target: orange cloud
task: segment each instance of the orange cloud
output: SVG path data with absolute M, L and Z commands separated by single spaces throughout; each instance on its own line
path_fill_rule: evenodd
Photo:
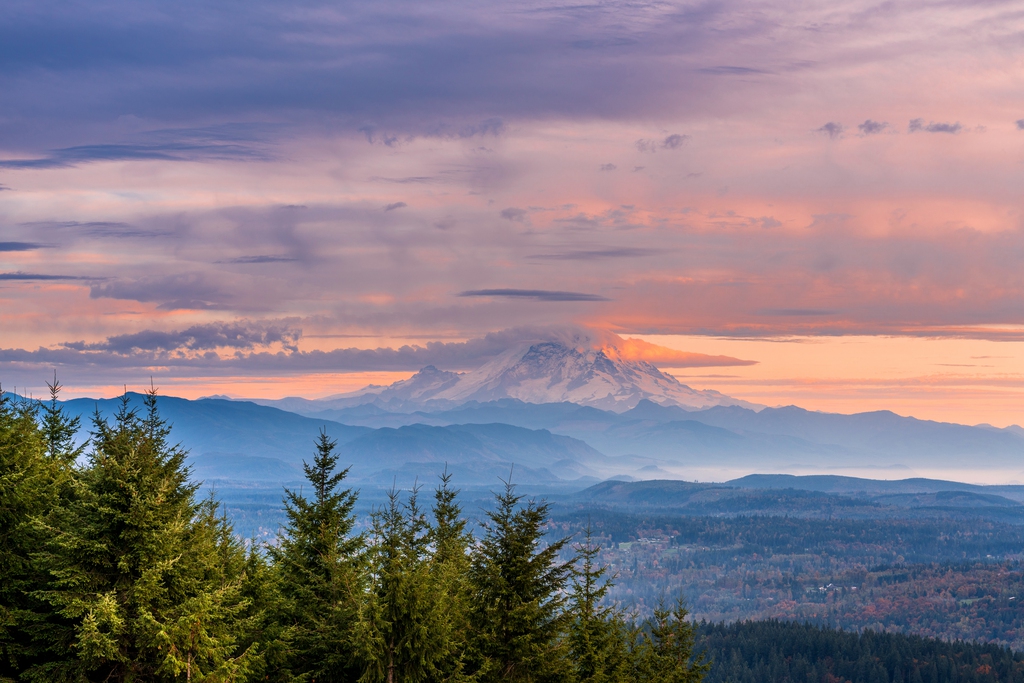
M 641 339 L 625 338 L 613 345 L 606 345 L 601 348 L 607 356 L 613 359 L 617 359 L 637 361 L 645 361 L 654 365 L 676 368 L 697 367 L 718 367 L 755 365 L 757 361 L 745 360 L 723 355 L 713 355 L 680 351 L 647 342 Z

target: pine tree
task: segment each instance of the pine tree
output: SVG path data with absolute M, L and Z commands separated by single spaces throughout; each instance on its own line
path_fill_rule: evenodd
M 312 464 L 304 463 L 305 476 L 313 488 L 313 499 L 308 499 L 300 492 L 286 490 L 284 504 L 288 521 L 278 547 L 269 549 L 279 575 L 281 598 L 279 618 L 285 627 L 279 642 L 271 647 L 287 648 L 287 656 L 276 675 L 324 683 L 355 680 L 355 647 L 352 637 L 357 620 L 364 541 L 363 536 L 354 534 L 355 519 L 353 511 L 357 495 L 349 489 L 338 490 L 349 470 L 336 471 L 338 456 L 333 453 L 337 443 L 322 431 L 316 445 L 317 451 Z
M 155 388 L 146 395 L 141 418 L 125 394 L 112 426 L 97 413 L 94 419 L 93 449 L 74 496 L 44 520 L 50 540 L 36 558 L 49 575 L 49 584 L 35 594 L 49 604 L 60 619 L 47 633 L 51 657 L 28 670 L 28 680 L 51 681 L 103 680 L 108 681 L 225 681 L 243 678 L 256 652 L 238 647 L 239 616 L 247 607 L 239 595 L 240 551 L 223 519 L 217 517 L 215 503 L 195 501 L 196 485 L 189 482 L 184 450 L 168 444 L 169 428 L 158 415 Z
M 570 674 L 565 655 L 564 637 L 568 621 L 563 594 L 572 565 L 558 561 L 558 555 L 569 539 L 563 539 L 543 547 L 542 542 L 549 509 L 547 504 L 530 501 L 520 507 L 523 496 L 517 495 L 511 482 L 505 482 L 504 492 L 496 495 L 497 509 L 487 514 L 488 520 L 484 525 L 484 537 L 474 552 L 470 570 L 472 589 L 472 624 L 477 671 L 481 681 L 525 681 L 540 683 L 547 681 L 564 681 Z
M 607 567 L 597 567 L 596 560 L 601 548 L 593 544 L 591 527 L 587 525 L 584 542 L 574 546 L 578 563 L 572 574 L 571 617 L 569 641 L 572 662 L 575 670 L 575 678 L 582 683 L 612 683 L 626 680 L 628 665 L 627 635 L 625 622 L 620 613 L 615 607 L 601 605 L 613 584 L 605 578 Z

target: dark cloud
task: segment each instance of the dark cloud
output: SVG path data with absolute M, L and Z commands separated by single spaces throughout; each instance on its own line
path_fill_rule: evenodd
M 885 122 L 880 122 L 869 119 L 858 125 L 858 129 L 865 135 L 871 135 L 883 132 L 890 125 Z
M 1018 130 L 1024 130 L 1024 119 L 1020 119 L 1015 122 Z
M 280 324 L 240 321 L 196 325 L 180 331 L 167 332 L 152 330 L 110 337 L 102 343 L 71 342 L 62 344 L 63 348 L 79 351 L 103 351 L 121 354 L 129 354 L 141 352 L 190 351 L 204 351 L 224 348 L 247 350 L 279 344 L 286 350 L 295 351 L 297 342 L 301 335 L 301 330 Z
M 328 351 L 299 352 L 294 347 L 302 332 L 286 322 L 244 321 L 235 323 L 213 323 L 170 332 L 148 330 L 140 333 L 111 337 L 100 343 L 72 342 L 33 351 L 21 349 L 0 349 L 0 363 L 39 366 L 48 369 L 59 366 L 81 369 L 89 367 L 147 370 L 154 365 L 191 374 L 227 374 L 240 371 L 266 373 L 377 371 L 404 371 L 417 370 L 429 365 L 458 370 L 474 368 L 517 345 L 555 340 L 573 344 L 588 344 L 594 341 L 594 332 L 573 326 L 512 328 L 490 333 L 464 342 L 431 342 L 394 348 L 361 349 L 347 348 Z M 722 357 L 721 364 L 741 364 L 745 362 Z M 601 332 L 599 342 L 618 337 Z M 278 346 L 281 350 L 259 350 Z
M 78 235 L 99 238 L 148 238 L 168 236 L 174 233 L 164 230 L 148 230 L 124 222 L 102 221 L 83 222 L 73 221 L 35 221 L 18 224 L 33 231 L 47 230 L 68 232 Z
M 646 248 L 639 248 L 624 247 L 620 248 L 575 250 L 558 253 L 542 254 L 535 254 L 528 257 L 532 259 L 553 260 L 582 261 L 596 260 L 612 258 L 630 258 L 651 256 L 664 251 Z
M 616 165 L 612 163 L 604 163 L 599 168 L 600 171 L 613 171 L 617 169 Z
M 915 132 L 922 131 L 932 133 L 937 133 L 958 134 L 962 129 L 962 125 L 958 122 L 953 123 L 937 122 L 929 122 L 926 126 L 923 118 L 917 118 L 910 121 L 908 127 L 908 132 Z
M 689 139 L 689 135 L 673 134 L 668 136 L 662 141 L 661 146 L 664 149 L 678 149 L 685 141 Z
M 459 297 L 493 297 L 502 298 L 525 299 L 548 302 L 563 302 L 610 301 L 610 299 L 599 295 L 566 291 L 541 290 L 509 289 L 496 289 L 470 290 L 459 293 Z
M 406 202 L 401 201 L 397 202 L 391 203 L 385 205 L 384 210 L 386 212 L 395 210 L 400 208 L 404 208 L 408 206 Z
M 767 75 L 773 72 L 760 69 L 748 67 L 723 65 L 719 66 L 707 67 L 699 69 L 699 73 L 715 75 Z
M 0 252 L 17 252 L 37 250 L 53 246 L 49 245 L 31 242 L 20 242 L 12 241 L 10 242 L 0 242 Z
M 513 207 L 504 208 L 500 213 L 501 217 L 507 220 L 517 222 L 524 222 L 529 214 L 525 209 Z
M 0 273 L 0 281 L 94 281 L 101 280 L 104 278 L 91 277 L 75 275 L 26 273 L 27 272 L 6 272 Z
M 43 157 L 27 159 L 0 159 L 0 168 L 17 169 L 43 169 L 67 167 L 89 162 L 139 160 L 184 161 L 226 159 L 243 159 L 248 160 L 267 159 L 267 155 L 244 146 L 227 144 L 213 145 L 202 145 L 182 143 L 169 143 L 156 145 L 111 144 L 85 145 L 51 150 Z
M 270 263 L 293 262 L 297 261 L 298 259 L 290 257 L 275 256 L 267 255 L 256 255 L 252 256 L 243 256 L 230 259 L 216 261 L 215 263 L 222 264 L 259 264 Z
M 826 134 L 831 139 L 838 139 L 842 134 L 844 130 L 844 126 L 840 123 L 836 122 L 828 122 L 816 130 L 816 132 L 820 132 Z

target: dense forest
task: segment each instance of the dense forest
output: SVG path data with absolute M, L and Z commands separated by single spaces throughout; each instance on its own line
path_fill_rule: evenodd
M 661 606 L 640 625 L 604 602 L 610 583 L 595 559 L 598 549 L 587 541 L 575 546 L 569 560 L 561 559 L 569 540 L 545 541 L 548 505 L 524 499 L 507 483 L 477 534 L 470 533 L 448 474 L 442 474 L 429 510 L 421 506 L 418 490 L 402 498 L 394 492 L 360 532 L 353 511 L 357 494 L 343 486 L 347 471 L 338 469 L 334 442 L 323 432 L 305 469 L 306 486 L 283 493 L 287 521 L 274 545 L 243 544 L 213 497 L 200 498 L 185 465 L 186 454 L 171 442 L 169 426 L 159 416 L 155 390 L 148 394 L 143 411 L 132 410 L 127 397 L 112 422 L 95 415 L 89 446 L 76 446 L 77 420 L 66 415 L 57 400 L 59 386 L 53 382 L 50 403 L 11 400 L 0 393 L 0 681 L 353 681 L 394 683 L 420 681 L 700 681 L 708 665 L 693 655 L 694 628 L 681 602 Z
M 767 620 L 752 622 L 737 622 L 729 625 L 701 623 L 699 641 L 701 651 L 716 662 L 706 679 L 706 683 L 840 683 L 978 683 L 1024 681 L 1024 655 L 998 646 L 959 642 L 946 642 L 935 639 L 867 631 L 860 634 L 790 622 Z

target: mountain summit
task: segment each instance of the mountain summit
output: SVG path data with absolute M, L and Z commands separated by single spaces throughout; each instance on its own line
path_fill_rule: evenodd
M 466 373 L 446 372 L 429 365 L 410 378 L 385 387 L 371 387 L 336 398 L 332 403 L 353 405 L 368 403 L 389 406 L 440 407 L 458 405 L 471 401 L 481 402 L 512 398 L 531 403 L 549 403 L 568 402 L 619 412 L 631 409 L 644 399 L 663 405 L 673 405 L 691 409 L 700 409 L 720 405 L 754 406 L 712 390 L 695 391 L 646 361 L 624 358 L 613 349 L 579 348 L 557 341 L 518 345 L 477 369 Z

